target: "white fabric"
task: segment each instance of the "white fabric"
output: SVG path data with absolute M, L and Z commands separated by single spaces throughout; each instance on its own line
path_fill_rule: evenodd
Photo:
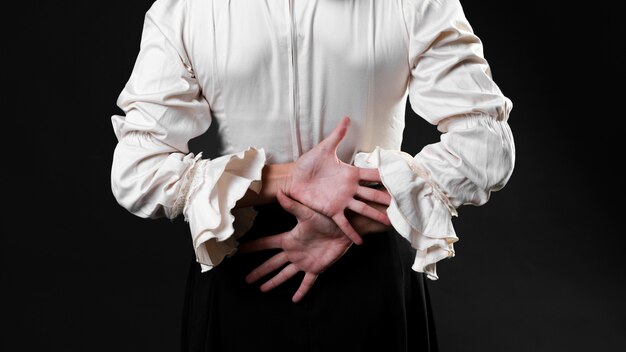
M 114 130 L 119 140 L 112 167 L 113 191 L 119 202 L 133 213 L 144 217 L 177 216 L 182 209 L 190 224 L 198 260 L 206 271 L 236 250 L 236 238 L 248 229 L 254 216 L 252 209 L 230 210 L 249 187 L 257 190 L 263 164 L 290 162 L 325 138 L 345 114 L 351 118 L 351 127 L 337 153 L 342 160 L 352 163 L 359 152 L 359 162 L 379 169 L 393 200 L 388 212 L 393 226 L 419 251 L 413 268 L 437 279 L 435 262 L 454 254 L 453 243 L 458 240 L 450 220 L 461 204 L 485 204 L 491 192 L 504 187 L 514 166 L 514 143 L 507 120 L 512 105 L 493 81 L 478 38 L 473 33 L 457 0 L 332 1 L 328 0 L 157 0 L 146 15 L 141 49 L 132 74 L 118 101 L 126 116 L 113 116 Z M 415 112 L 442 131 L 441 142 L 426 146 L 415 156 L 400 152 L 407 95 Z M 187 141 L 205 132 L 214 118 L 218 123 L 224 157 L 213 160 L 200 160 L 189 153 Z

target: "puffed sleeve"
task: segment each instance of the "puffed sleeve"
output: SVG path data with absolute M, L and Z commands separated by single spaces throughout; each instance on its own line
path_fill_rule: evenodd
M 457 208 L 463 204 L 481 205 L 488 201 L 491 192 L 501 189 L 507 182 L 513 170 L 515 154 L 513 137 L 507 121 L 513 103 L 505 97 L 492 79 L 490 69 L 483 55 L 482 44 L 468 23 L 458 0 L 405 0 L 404 13 L 409 40 L 409 60 L 411 71 L 409 86 L 409 99 L 412 109 L 442 132 L 440 141 L 426 146 L 415 157 L 403 152 L 378 148 L 368 156 L 362 155 L 358 158 L 360 164 L 379 168 L 382 180 L 393 199 L 388 214 L 392 224 L 399 233 L 409 240 L 417 251 L 413 269 L 427 274 L 430 279 L 437 279 L 436 262 L 455 255 L 453 244 L 458 240 L 451 219 L 457 215 Z
M 251 208 L 233 210 L 236 202 L 250 189 L 259 192 L 261 172 L 265 162 L 264 149 L 249 148 L 238 153 L 210 160 L 189 152 L 188 141 L 206 132 L 211 122 L 211 109 L 202 92 L 185 49 L 185 0 L 157 0 L 146 14 L 139 53 L 133 71 L 117 102 L 126 116 L 112 116 L 113 128 L 118 141 L 114 152 L 111 175 L 112 191 L 118 202 L 136 216 L 149 218 L 166 217 L 172 219 L 182 214 L 189 223 L 197 260 L 205 271 L 220 263 L 224 257 L 235 253 L 237 244 L 236 238 L 248 229 L 255 214 Z

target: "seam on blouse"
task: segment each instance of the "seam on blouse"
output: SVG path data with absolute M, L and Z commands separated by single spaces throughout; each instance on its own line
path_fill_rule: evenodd
M 405 7 L 408 0 L 400 0 L 401 5 L 400 7 L 400 11 L 404 28 L 404 39 L 407 55 L 406 54 L 407 64 L 410 69 L 411 68 L 410 51 L 410 38 L 411 38 L 408 26 Z
M 180 60 L 184 69 L 189 73 L 191 73 L 188 68 L 192 67 L 191 65 L 187 57 L 185 60 L 186 52 L 180 52 L 177 47 L 174 43 L 169 36 L 167 36 L 160 26 L 150 13 L 146 18 L 146 20 L 150 20 L 159 32 L 165 39 L 169 46 L 173 48 Z M 184 49 L 184 44 L 181 32 L 181 45 Z M 182 0 L 186 4 L 186 0 Z
M 211 80 L 212 98 L 218 95 L 217 91 L 221 86 L 221 77 L 217 75 L 217 60 L 218 62 L 217 53 L 216 33 L 215 18 L 215 3 L 213 0 L 211 3 L 211 14 L 212 40 L 212 44 L 213 54 L 211 58 Z
M 182 13 L 183 20 L 181 38 L 181 44 L 187 59 L 188 63 L 185 67 L 192 77 L 195 77 L 195 73 L 193 68 L 194 66 L 192 60 L 192 56 L 189 51 L 187 47 L 186 34 L 190 32 L 189 25 L 190 21 L 187 20 L 187 15 L 189 12 L 189 1 L 184 0 L 183 9 L 183 15 Z

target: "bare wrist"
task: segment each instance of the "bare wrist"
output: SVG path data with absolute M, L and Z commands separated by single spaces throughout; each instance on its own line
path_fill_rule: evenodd
M 284 163 L 282 164 L 268 164 L 262 169 L 261 189 L 258 194 L 250 190 L 246 193 L 244 197 L 237 202 L 236 207 L 242 207 L 266 204 L 276 202 L 276 195 L 279 190 L 283 190 L 290 185 L 290 176 L 293 163 Z

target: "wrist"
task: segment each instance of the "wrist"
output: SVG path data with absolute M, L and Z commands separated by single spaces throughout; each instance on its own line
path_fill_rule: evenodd
M 292 174 L 294 163 L 289 164 L 280 164 L 284 166 L 282 166 L 277 177 L 276 182 L 276 193 L 279 191 L 286 195 L 292 195 L 292 190 L 294 179 Z
M 287 178 L 290 178 L 291 170 L 293 163 L 287 163 L 283 164 L 269 164 L 265 165 L 262 171 L 261 188 L 258 194 L 250 190 L 236 203 L 236 208 L 266 204 L 276 202 L 276 195 L 279 190 L 283 190 L 286 184 L 290 184 Z
M 271 202 L 276 201 L 276 194 L 280 191 L 288 195 L 292 182 L 291 172 L 295 163 L 283 163 L 281 164 L 269 164 L 264 167 L 262 177 L 261 197 Z

